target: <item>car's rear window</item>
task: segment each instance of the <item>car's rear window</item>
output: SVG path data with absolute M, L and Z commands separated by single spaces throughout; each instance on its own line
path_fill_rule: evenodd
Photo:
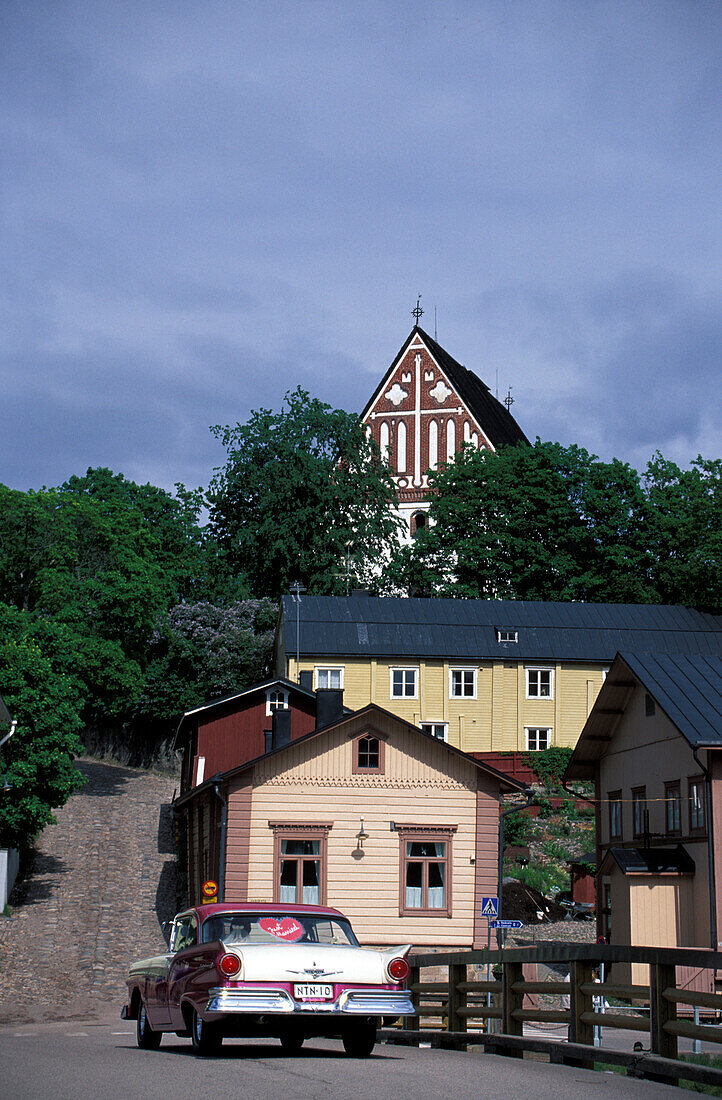
M 205 919 L 202 926 L 202 942 L 220 940 L 226 944 L 254 944 L 277 945 L 287 943 L 315 943 L 332 946 L 359 946 L 348 920 L 338 918 L 305 914 L 277 913 L 270 909 L 259 913 L 226 913 Z

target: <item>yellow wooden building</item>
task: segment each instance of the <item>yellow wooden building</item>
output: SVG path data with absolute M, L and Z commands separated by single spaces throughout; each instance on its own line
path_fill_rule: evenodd
M 348 597 L 284 597 L 276 639 L 275 673 L 311 688 L 342 688 L 345 705 L 355 710 L 373 702 L 465 752 L 488 754 L 526 752 L 557 746 L 575 746 L 617 650 L 626 649 L 704 653 L 711 637 L 720 638 L 720 625 L 716 618 L 681 607 L 506 601 L 374 598 L 361 594 Z

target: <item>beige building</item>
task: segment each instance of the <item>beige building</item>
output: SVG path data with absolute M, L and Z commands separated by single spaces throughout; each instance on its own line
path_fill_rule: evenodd
M 340 714 L 331 724 L 281 745 L 277 738 L 268 752 L 195 786 L 176 800 L 175 809 L 185 823 L 188 847 L 190 903 L 199 902 L 202 882 L 211 877 L 220 884 L 223 901 L 328 904 L 345 912 L 364 944 L 411 943 L 417 946 L 473 947 L 487 943 L 487 920 L 482 915 L 482 897 L 497 895 L 499 808 L 502 794 L 523 790 L 522 785 L 373 705 L 354 714 Z
M 647 654 L 618 654 L 582 732 L 567 772 L 567 779 L 594 779 L 597 810 L 598 874 L 597 885 L 599 933 L 612 943 L 655 946 L 722 948 L 722 656 Z M 646 982 L 646 970 L 640 968 L 632 980 Z M 690 972 L 685 979 L 697 985 L 702 977 Z

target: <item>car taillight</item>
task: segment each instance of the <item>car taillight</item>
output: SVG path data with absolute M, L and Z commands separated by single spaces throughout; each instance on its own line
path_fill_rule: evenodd
M 228 952 L 220 955 L 216 962 L 217 967 L 222 976 L 226 978 L 235 978 L 240 974 L 242 967 L 242 963 L 240 957 L 233 953 Z
M 387 972 L 390 978 L 396 982 L 404 981 L 408 976 L 410 972 L 410 968 L 409 964 L 405 958 L 398 957 L 391 960 L 387 967 Z

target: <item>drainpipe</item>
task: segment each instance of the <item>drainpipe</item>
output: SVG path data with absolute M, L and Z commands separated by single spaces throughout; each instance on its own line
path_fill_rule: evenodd
M 713 950 L 717 950 L 716 902 L 715 870 L 714 865 L 712 808 L 711 791 L 711 778 L 709 770 L 702 762 L 699 757 L 697 748 L 693 748 L 692 754 L 698 766 L 705 776 L 705 805 L 708 839 L 707 843 L 708 849 L 709 901 L 711 946 Z
M 225 879 L 227 824 L 228 805 L 227 801 L 220 791 L 220 787 L 217 782 L 214 786 L 214 792 L 222 804 L 221 825 L 220 855 L 219 862 L 219 901 L 225 901 Z
M 504 819 L 511 814 L 524 810 L 536 801 L 536 795 L 534 791 L 527 789 L 527 801 L 522 805 L 513 807 L 499 814 L 498 841 L 498 884 L 497 919 L 502 920 L 503 879 L 504 823 Z M 502 948 L 503 929 L 497 926 L 497 947 Z

